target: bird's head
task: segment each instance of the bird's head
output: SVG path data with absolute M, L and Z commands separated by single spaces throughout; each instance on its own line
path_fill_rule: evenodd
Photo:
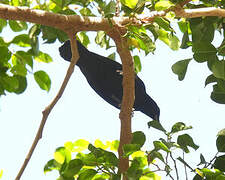
M 71 61 L 72 54 L 71 51 L 71 47 L 70 40 L 68 40 L 60 47 L 59 48 L 60 55 L 64 60 L 68 61 Z M 77 45 L 79 54 L 81 57 L 83 53 L 89 51 L 78 41 L 77 40 Z

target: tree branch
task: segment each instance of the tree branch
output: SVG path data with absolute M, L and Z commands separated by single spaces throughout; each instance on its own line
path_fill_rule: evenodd
M 225 17 L 225 10 L 223 9 L 211 7 L 205 8 L 189 9 L 184 9 L 180 7 L 176 7 L 174 11 L 177 17 L 192 18 L 200 17 L 205 16 L 214 16 Z
M 123 95 L 121 109 L 119 116 L 119 117 L 121 121 L 120 136 L 119 153 L 119 171 L 122 173 L 126 172 L 129 167 L 129 159 L 123 157 L 123 150 L 122 148 L 124 144 L 129 144 L 131 141 L 132 135 L 131 124 L 131 120 L 132 112 L 135 96 L 135 75 L 133 63 L 133 59 L 130 53 L 128 45 L 127 40 L 124 36 L 125 32 L 126 34 L 126 29 L 117 26 L 117 27 L 112 28 L 114 29 L 110 32 L 106 33 L 113 38 L 116 44 L 117 50 L 120 56 L 122 62 L 123 80 Z M 125 175 L 123 179 L 126 179 Z
M 59 91 L 56 96 L 50 104 L 46 107 L 42 113 L 43 114 L 41 122 L 38 130 L 36 134 L 36 136 L 28 153 L 20 170 L 15 180 L 19 180 L 21 177 L 36 147 L 39 141 L 42 137 L 43 129 L 49 115 L 51 111 L 54 107 L 55 105 L 61 97 L 71 76 L 74 70 L 74 67 L 79 57 L 79 54 L 77 48 L 76 41 L 74 38 L 73 34 L 68 34 L 70 35 L 71 45 L 72 57 L 70 65 L 68 68 L 66 75 L 62 84 Z

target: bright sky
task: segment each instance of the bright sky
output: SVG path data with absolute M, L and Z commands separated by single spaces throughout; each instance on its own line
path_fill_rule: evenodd
M 180 121 L 193 126 L 193 129 L 188 131 L 200 147 L 198 151 L 191 150 L 191 154 L 186 156 L 186 161 L 194 165 L 199 164 L 199 154 L 202 153 L 208 161 L 215 155 L 216 151 L 215 141 L 217 132 L 225 126 L 224 119 L 225 115 L 224 106 L 212 102 L 210 98 L 211 89 L 211 85 L 204 88 L 205 79 L 210 73 L 207 68 L 206 64 L 201 64 L 191 61 L 184 81 L 178 81 L 177 76 L 172 72 L 171 67 L 176 61 L 192 57 L 191 50 L 181 50 L 174 52 L 165 45 L 159 42 L 155 54 L 145 57 L 141 53 L 142 71 L 139 75 L 144 82 L 148 93 L 158 104 L 161 110 L 161 122 L 166 129 L 170 129 L 173 124 Z M 119 111 L 102 100 L 89 86 L 86 80 L 77 67 L 68 85 L 64 94 L 51 113 L 48 119 L 44 129 L 43 137 L 36 148 L 31 160 L 22 177 L 21 180 L 41 179 L 42 180 L 52 180 L 58 178 L 58 171 L 44 174 L 43 168 L 47 161 L 53 158 L 53 154 L 56 148 L 63 145 L 66 141 L 74 141 L 81 138 L 93 142 L 96 138 L 103 141 L 118 139 L 120 126 L 119 121 Z M 52 45 L 40 45 L 42 51 L 49 53 L 53 58 L 54 62 L 48 64 L 36 63 L 34 72 L 43 69 L 50 75 L 52 82 L 52 86 L 49 94 L 41 90 L 35 82 L 32 75 L 28 75 L 28 87 L 25 93 L 20 95 L 8 94 L 0 98 L 0 141 L 1 145 L 0 152 L 0 169 L 3 169 L 3 180 L 10 180 L 15 178 L 35 137 L 42 115 L 42 111 L 50 102 L 56 94 L 64 77 L 69 64 L 60 57 L 58 51 L 59 43 Z M 149 130 L 146 123 L 152 119 L 139 112 L 134 112 L 132 131 L 140 130 L 145 132 L 147 137 L 147 145 L 148 151 L 152 146 L 152 141 L 164 137 L 162 133 L 152 128 Z M 90 50 L 102 55 L 107 56 L 111 53 L 97 47 L 92 43 L 89 47 Z M 115 57 L 118 61 L 119 56 Z M 10 36 L 8 33 L 4 36 Z

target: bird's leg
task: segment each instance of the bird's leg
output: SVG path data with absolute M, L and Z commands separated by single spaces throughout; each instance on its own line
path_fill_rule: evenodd
M 131 114 L 131 118 L 133 118 L 135 109 L 133 107 Z
M 123 71 L 121 70 L 116 70 L 117 73 L 119 73 L 119 75 L 123 75 Z

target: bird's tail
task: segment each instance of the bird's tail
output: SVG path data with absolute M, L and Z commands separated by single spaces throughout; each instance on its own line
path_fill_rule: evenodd
M 160 112 L 160 110 L 158 106 L 154 100 L 149 96 L 146 94 L 145 102 L 142 107 L 140 107 L 139 111 L 140 111 L 154 120 L 160 121 L 159 120 Z

